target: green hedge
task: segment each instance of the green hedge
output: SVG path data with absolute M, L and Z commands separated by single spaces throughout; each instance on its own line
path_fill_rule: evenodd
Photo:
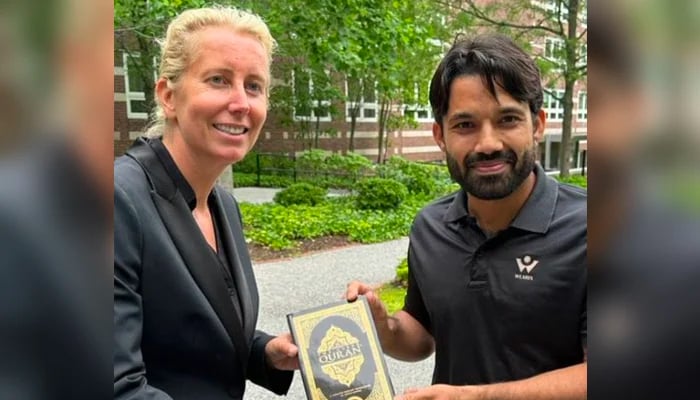
M 300 205 L 304 204 L 309 205 L 315 205 L 321 203 L 325 200 L 327 192 L 326 190 L 308 183 L 296 183 L 281 191 L 275 194 L 274 199 L 275 202 L 282 205 Z
M 395 209 L 405 200 L 408 195 L 408 189 L 401 183 L 392 179 L 378 178 L 368 178 L 360 181 L 357 187 L 357 196 L 356 201 L 357 207 L 361 209 L 382 210 L 386 210 Z
M 556 178 L 561 182 L 578 186 L 585 188 L 587 188 L 587 176 L 577 175 L 572 175 L 565 178 L 559 177 Z

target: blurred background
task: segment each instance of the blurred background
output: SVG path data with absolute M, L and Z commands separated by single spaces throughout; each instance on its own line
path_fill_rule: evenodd
M 0 399 L 94 399 L 111 397 L 111 250 L 113 72 L 112 5 L 102 0 L 0 0 L 0 355 Z
M 0 399 L 86 399 L 109 398 L 111 389 L 111 213 L 113 145 L 113 5 L 102 0 L 0 0 L 0 271 Z M 589 174 L 590 178 L 589 227 L 590 287 L 589 392 L 590 398 L 698 398 L 693 380 L 698 374 L 700 350 L 700 166 L 698 125 L 700 118 L 700 2 L 687 0 L 589 0 Z
M 589 397 L 594 398 L 698 398 L 693 382 L 699 371 L 700 295 L 700 194 L 698 117 L 700 109 L 700 1 L 597 1 L 589 1 L 589 150 L 590 155 L 589 184 L 589 308 L 591 312 L 589 331 Z

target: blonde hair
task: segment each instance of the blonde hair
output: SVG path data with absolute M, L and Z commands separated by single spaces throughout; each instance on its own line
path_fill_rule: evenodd
M 161 49 L 159 71 L 158 77 L 167 79 L 169 85 L 176 83 L 191 62 L 191 58 L 194 52 L 192 41 L 193 34 L 205 28 L 215 26 L 229 27 L 238 32 L 252 35 L 262 44 L 267 53 L 268 69 L 271 62 L 276 43 L 264 21 L 257 15 L 247 11 L 227 6 L 215 5 L 209 7 L 186 10 L 173 19 L 167 29 L 165 38 L 159 41 Z M 156 96 L 157 103 L 154 109 L 152 119 L 144 135 L 148 137 L 155 137 L 160 136 L 164 133 L 165 117 L 162 107 Z

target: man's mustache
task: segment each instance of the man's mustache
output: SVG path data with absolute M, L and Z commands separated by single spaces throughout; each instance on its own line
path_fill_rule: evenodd
M 465 158 L 464 165 L 468 168 L 473 167 L 477 163 L 487 161 L 499 161 L 508 162 L 512 164 L 515 164 L 517 160 L 517 157 L 513 150 L 509 150 L 507 151 L 499 151 L 487 154 L 485 153 L 473 153 L 469 155 Z

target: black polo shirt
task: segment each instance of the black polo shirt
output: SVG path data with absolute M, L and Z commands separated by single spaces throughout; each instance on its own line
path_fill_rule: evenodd
M 587 332 L 586 301 L 587 275 L 586 267 L 587 221 L 586 190 L 559 182 L 545 175 L 541 167 L 536 166 L 536 185 L 524 206 L 508 228 L 488 239 L 468 212 L 466 193 L 461 191 L 438 200 L 424 208 L 415 219 L 410 236 L 409 254 L 409 283 L 404 309 L 418 320 L 434 337 L 436 349 L 433 383 L 462 384 L 482 384 L 522 379 L 544 372 L 582 362 Z

